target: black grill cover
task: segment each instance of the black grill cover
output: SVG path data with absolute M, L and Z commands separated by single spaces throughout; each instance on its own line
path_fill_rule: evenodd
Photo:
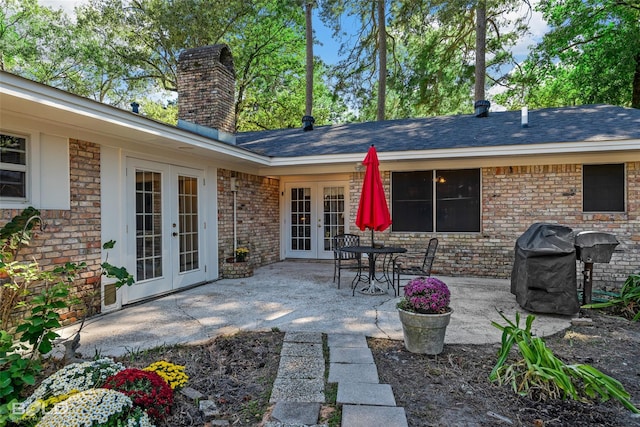
M 576 270 L 576 250 L 574 245 L 575 235 L 571 228 L 557 224 L 535 223 L 515 241 L 515 258 L 511 278 L 511 291 L 522 308 L 532 312 L 569 315 L 577 313 L 580 308 L 577 293 Z

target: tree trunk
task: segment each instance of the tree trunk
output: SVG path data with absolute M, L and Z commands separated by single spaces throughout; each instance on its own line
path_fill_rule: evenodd
M 632 99 L 631 106 L 634 108 L 640 109 L 640 54 L 635 56 L 635 70 L 633 79 L 632 92 Z
M 313 53 L 313 39 L 312 16 L 313 0 L 308 0 L 306 3 L 305 15 L 306 21 L 306 82 L 305 115 L 310 116 L 312 115 L 313 100 L 313 87 L 314 79 L 313 73 L 314 67 L 313 60 L 314 62 Z
M 385 11 L 385 0 L 378 0 L 377 8 L 378 10 L 378 44 L 379 66 L 378 94 L 377 113 L 377 120 L 380 121 L 385 120 L 386 88 L 387 66 L 387 51 L 386 34 Z
M 474 91 L 475 101 L 484 100 L 485 98 L 485 87 L 486 65 L 485 55 L 486 53 L 486 0 L 478 0 L 476 8 L 476 43 L 475 76 L 475 86 Z

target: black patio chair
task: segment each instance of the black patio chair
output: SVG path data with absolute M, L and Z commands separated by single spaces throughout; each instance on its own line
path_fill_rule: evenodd
M 398 256 L 393 259 L 392 272 L 392 285 L 398 297 L 400 294 L 400 288 L 405 286 L 400 284 L 404 276 L 414 276 L 427 277 L 431 275 L 431 271 L 438 245 L 438 238 L 431 238 L 425 251 L 417 254 L 406 253 Z
M 344 269 L 354 269 L 361 270 L 361 254 L 341 251 L 341 248 L 348 246 L 360 246 L 360 236 L 353 234 L 337 234 L 332 239 L 332 247 L 334 254 L 334 276 L 333 280 L 335 284 L 336 276 L 338 280 L 338 289 L 340 288 L 341 270 Z

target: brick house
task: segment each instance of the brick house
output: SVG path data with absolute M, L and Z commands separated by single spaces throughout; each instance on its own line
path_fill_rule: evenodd
M 595 282 L 621 283 L 640 262 L 640 110 L 606 105 L 594 105 L 529 111 L 527 128 L 522 125 L 520 111 L 490 112 L 486 118 L 467 115 L 349 124 L 235 134 L 234 129 L 234 72 L 231 52 L 224 44 L 188 50 L 181 55 L 179 70 L 179 124 L 175 127 L 0 71 L 0 131 L 2 142 L 0 226 L 29 205 L 39 209 L 48 227 L 30 251 L 43 266 L 70 260 L 87 262 L 89 271 L 78 285 L 79 290 L 101 290 L 103 311 L 220 278 L 225 259 L 233 255 L 234 245 L 249 247 L 251 264 L 259 266 L 285 259 L 331 259 L 330 236 L 345 231 L 363 234 L 354 226 L 360 188 L 364 174 L 361 163 L 370 144 L 375 144 L 394 222 L 390 229 L 376 234 L 376 241 L 420 249 L 431 236 L 438 236 L 440 245 L 434 269 L 441 274 L 507 278 L 512 270 L 514 241 L 534 222 L 554 222 L 576 229 L 613 232 L 621 243 L 609 264 L 595 264 Z M 112 239 L 118 242 L 108 259 L 135 272 L 137 284 L 111 295 L 108 281 L 100 281 L 101 243 Z

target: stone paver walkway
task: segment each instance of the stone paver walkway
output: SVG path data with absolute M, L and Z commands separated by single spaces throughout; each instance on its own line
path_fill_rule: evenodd
M 374 360 L 364 335 L 348 333 L 328 334 L 329 362 L 328 383 L 338 383 L 337 396 L 337 403 L 342 405 L 342 427 L 408 427 L 404 408 L 397 407 L 391 386 L 387 384 L 380 384 Z M 276 404 L 266 427 L 298 427 L 311 426 L 320 427 L 327 426 L 318 424 L 321 406 L 324 401 L 324 387 L 325 361 L 323 353 L 321 333 L 286 332 L 277 377 L 275 381 L 270 401 Z

